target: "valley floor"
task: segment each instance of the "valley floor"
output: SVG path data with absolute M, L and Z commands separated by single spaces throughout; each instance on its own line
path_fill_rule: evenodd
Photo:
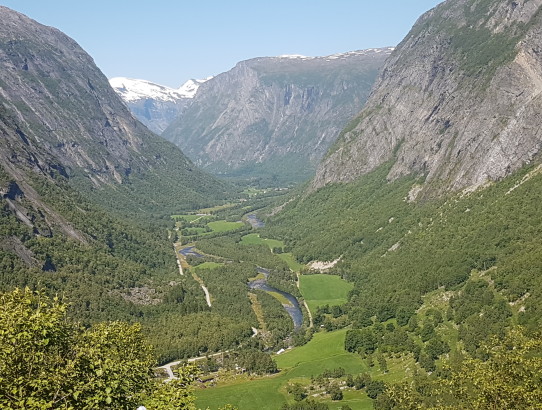
M 343 329 L 338 331 L 317 333 L 307 345 L 292 349 L 274 357 L 281 371 L 276 375 L 261 377 L 253 377 L 242 375 L 219 382 L 217 387 L 198 389 L 196 393 L 198 407 L 215 409 L 226 403 L 236 406 L 241 410 L 262 409 L 276 410 L 286 402 L 294 403 L 293 396 L 287 393 L 289 384 L 298 383 L 304 386 L 309 386 L 312 379 L 325 371 L 341 367 L 349 374 L 356 375 L 367 372 L 375 379 L 390 382 L 397 381 L 405 377 L 405 369 L 414 367 L 414 362 L 408 363 L 401 359 L 390 361 L 387 374 L 382 372 L 375 367 L 369 368 L 359 354 L 349 353 L 344 350 L 344 341 L 347 330 Z M 333 401 L 319 389 L 310 392 L 309 396 L 317 399 L 328 404 L 331 409 L 339 409 L 344 405 L 348 405 L 353 409 L 373 409 L 372 400 L 363 392 L 343 386 L 344 399 L 340 401 Z

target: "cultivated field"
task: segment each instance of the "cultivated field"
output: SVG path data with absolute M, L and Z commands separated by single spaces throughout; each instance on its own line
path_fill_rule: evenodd
M 300 275 L 300 290 L 312 313 L 315 313 L 318 306 L 329 305 L 341 305 L 347 302 L 348 293 L 354 286 L 350 283 L 345 281 L 337 275 L 316 274 L 312 275 Z

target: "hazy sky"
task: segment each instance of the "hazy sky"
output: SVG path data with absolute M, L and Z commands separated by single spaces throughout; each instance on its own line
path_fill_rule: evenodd
M 0 0 L 0 4 L 21 12 L 43 24 L 56 27 L 75 39 L 94 59 L 97 64 L 108 77 L 121 76 L 144 79 L 177 88 L 189 78 L 202 78 L 229 70 L 239 61 L 254 57 L 293 54 L 317 56 L 362 49 L 397 45 L 421 14 L 438 4 L 440 0 L 204 0 L 195 1 L 175 0 Z

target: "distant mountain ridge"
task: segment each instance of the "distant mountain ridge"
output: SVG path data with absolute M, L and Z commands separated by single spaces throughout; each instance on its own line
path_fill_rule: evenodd
M 133 114 L 144 124 L 151 130 L 160 135 L 167 127 L 180 113 L 194 97 L 200 85 L 209 79 L 199 80 L 192 79 L 187 81 L 179 88 L 175 89 L 144 80 L 121 77 L 114 77 L 109 80 L 110 84 L 125 102 Z
M 369 100 L 360 115 L 351 122 L 319 167 L 312 185 L 315 189 L 331 183 L 352 181 L 390 160 L 395 162 L 388 176 L 390 180 L 409 174 L 419 175 L 425 183 L 422 195 L 438 195 L 451 191 L 475 188 L 499 179 L 539 158 L 542 142 L 540 131 L 542 104 L 542 28 L 541 0 L 525 1 L 496 1 L 459 0 L 446 1 L 423 15 L 388 60 Z
M 253 178 L 262 178 L 274 183 L 299 181 L 312 176 L 316 165 L 350 119 L 363 107 L 380 68 L 393 49 L 385 48 L 341 53 L 323 57 L 287 56 L 256 58 L 240 62 L 230 71 L 220 74 L 203 84 L 193 100 L 180 115 L 163 133 L 163 137 L 177 144 L 200 167 L 218 175 L 248 179 Z

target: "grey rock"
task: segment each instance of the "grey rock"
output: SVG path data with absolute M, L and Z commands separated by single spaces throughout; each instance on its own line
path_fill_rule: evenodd
M 180 99 L 176 101 L 163 101 L 151 98 L 145 98 L 137 101 L 129 102 L 125 102 L 134 116 L 152 131 L 159 135 L 181 114 L 183 109 L 189 104 L 190 99 Z
M 238 63 L 233 69 L 215 77 L 201 86 L 194 100 L 164 132 L 163 137 L 175 143 L 199 166 L 213 173 L 230 176 L 254 177 L 260 175 L 274 175 L 280 180 L 297 180 L 310 177 L 319 161 L 351 117 L 360 110 L 367 98 L 379 70 L 392 49 L 378 49 L 346 53 L 323 57 L 284 56 L 256 58 Z
M 395 162 L 388 176 L 390 180 L 409 174 L 420 175 L 425 182 L 421 195 L 430 196 L 466 189 L 473 189 L 504 177 L 536 159 L 540 151 L 542 139 L 542 24 L 540 11 L 542 0 L 519 0 L 512 2 L 505 0 L 480 1 L 474 0 L 448 0 L 423 15 L 388 60 L 365 107 L 349 128 L 343 131 L 338 141 L 319 166 L 311 188 L 316 189 L 330 183 L 349 182 L 390 160 Z
M 132 115 L 88 54 L 74 41 L 56 29 L 42 25 L 19 13 L 0 6 L 0 131 L 2 139 L 0 146 L 0 194 L 6 208 L 22 223 L 32 228 L 37 235 L 51 236 L 53 231 L 60 230 L 67 236 L 84 243 L 88 241 L 88 237 L 79 231 L 57 211 L 52 199 L 39 194 L 41 187 L 46 183 L 62 185 L 62 189 L 76 189 L 96 202 L 111 209 L 154 209 L 158 213 L 177 206 L 185 196 L 189 205 L 225 188 L 224 184 L 198 171 L 177 147 L 151 132 Z M 113 191 L 121 200 L 112 200 L 108 195 Z
M 41 25 L 25 16 L 4 7 L 0 7 L 2 22 L 0 26 L 0 126 L 5 141 L 0 148 L 0 163 L 28 167 L 39 173 L 70 175 L 79 170 L 96 186 L 113 183 L 122 183 L 134 172 L 145 172 L 163 165 L 155 144 L 161 144 L 161 140 L 135 119 L 111 87 L 90 56 L 80 48 L 76 42 L 54 28 Z M 178 159 L 190 167 L 189 161 L 178 150 Z

